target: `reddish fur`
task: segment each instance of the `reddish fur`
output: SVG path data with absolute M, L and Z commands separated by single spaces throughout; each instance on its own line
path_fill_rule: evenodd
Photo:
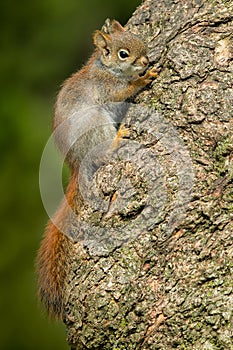
M 39 250 L 37 259 L 38 281 L 39 289 L 38 291 L 40 299 L 45 306 L 50 316 L 53 316 L 58 319 L 62 318 L 63 314 L 64 304 L 65 284 L 69 262 L 70 252 L 72 248 L 72 242 L 66 235 L 61 232 L 57 226 L 50 220 L 45 231 L 45 234 Z M 74 174 L 71 178 L 66 193 L 66 197 L 67 201 L 72 208 L 74 207 L 74 198 L 76 194 L 77 176 Z M 63 201 L 54 218 L 57 223 L 62 222 L 66 219 L 67 209 L 67 203 Z

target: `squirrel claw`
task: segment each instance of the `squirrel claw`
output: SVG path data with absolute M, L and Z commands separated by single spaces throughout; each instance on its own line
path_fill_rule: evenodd
M 121 124 L 118 131 L 117 136 L 117 138 L 121 139 L 119 138 L 129 137 L 130 135 L 130 129 L 126 127 L 122 124 Z
M 158 75 L 158 70 L 154 67 L 148 71 L 149 76 L 153 78 L 157 77 Z
M 158 75 L 158 70 L 154 67 L 150 69 L 145 73 L 145 75 L 138 79 L 138 83 L 139 81 L 141 86 L 145 86 L 149 84 L 150 82 L 151 84 L 152 79 L 156 78 Z
M 149 79 L 156 78 L 158 75 L 158 70 L 154 67 L 152 68 L 146 72 L 145 76 L 144 77 L 145 79 Z
M 120 140 L 125 137 L 129 137 L 130 135 L 130 129 L 126 127 L 122 124 L 121 124 L 117 133 L 115 140 L 113 141 L 112 148 L 114 149 L 118 148 Z

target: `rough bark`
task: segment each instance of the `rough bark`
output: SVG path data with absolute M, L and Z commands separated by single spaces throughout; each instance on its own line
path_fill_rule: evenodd
M 128 24 L 129 29 L 138 34 L 149 44 L 151 64 L 161 67 L 160 75 L 156 81 L 136 98 L 127 115 L 125 123 L 130 129 L 130 136 L 118 151 L 117 156 L 96 171 L 90 194 L 77 202 L 78 214 L 84 223 L 82 228 L 73 226 L 74 234 L 79 236 L 69 273 L 65 323 L 67 327 L 68 342 L 73 349 L 128 349 L 233 349 L 233 223 L 233 93 L 232 89 L 233 79 L 233 1 L 171 0 L 146 0 L 134 13 Z

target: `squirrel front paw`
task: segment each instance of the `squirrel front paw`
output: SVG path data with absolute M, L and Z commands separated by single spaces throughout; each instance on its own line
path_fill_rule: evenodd
M 154 66 L 153 68 L 149 69 L 144 76 L 141 77 L 146 84 L 145 85 L 149 84 L 152 80 L 158 76 L 158 71 Z
M 150 69 L 145 73 L 146 74 L 142 76 L 133 81 L 133 85 L 143 87 L 149 84 L 152 80 L 158 76 L 158 69 L 157 69 L 154 67 Z

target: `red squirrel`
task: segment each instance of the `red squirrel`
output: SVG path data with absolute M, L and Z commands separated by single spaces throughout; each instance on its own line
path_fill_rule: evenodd
M 57 97 L 53 126 L 55 134 L 55 141 L 61 151 L 64 155 L 72 173 L 70 181 L 66 191 L 66 200 L 61 205 L 54 217 L 48 224 L 38 253 L 37 262 L 39 297 L 51 316 L 61 319 L 64 315 L 64 299 L 66 287 L 66 280 L 70 256 L 73 244 L 72 238 L 63 232 L 54 222 L 58 223 L 66 220 L 67 211 L 67 205 L 74 209 L 75 205 L 75 197 L 77 193 L 77 187 L 79 166 L 87 151 L 109 139 L 111 139 L 114 146 L 125 132 L 121 127 L 117 131 L 117 126 L 121 121 L 125 112 L 125 100 L 134 95 L 151 81 L 157 74 L 153 68 L 149 70 L 143 75 L 149 64 L 146 45 L 138 38 L 123 28 L 119 22 L 115 20 L 108 22 L 108 30 L 98 30 L 94 32 L 94 40 L 95 50 L 85 66 L 66 80 Z M 107 152 L 107 149 L 102 151 Z

